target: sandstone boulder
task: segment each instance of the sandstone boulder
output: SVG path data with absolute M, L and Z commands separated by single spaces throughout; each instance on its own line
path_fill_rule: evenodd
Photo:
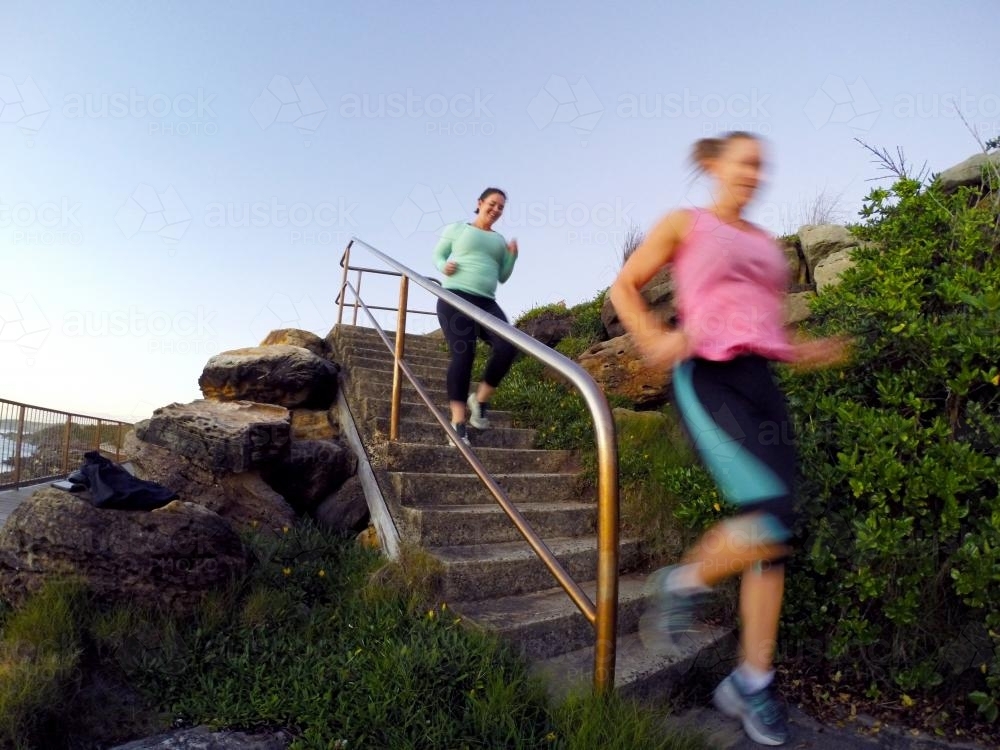
M 994 152 L 989 154 L 981 153 L 975 155 L 941 173 L 938 177 L 942 190 L 948 194 L 956 192 L 960 188 L 966 186 L 980 187 L 984 184 L 984 173 L 987 169 L 1000 170 L 1000 152 Z
M 287 345 L 305 348 L 317 356 L 327 358 L 330 354 L 330 347 L 327 341 L 314 333 L 299 329 L 279 329 L 270 332 L 261 343 L 260 346 Z
M 358 477 L 354 476 L 349 479 L 335 492 L 329 496 L 320 504 L 315 513 L 315 519 L 320 527 L 345 535 L 353 535 L 365 530 L 369 521 L 369 512 L 362 485 Z
M 561 310 L 549 310 L 542 312 L 519 325 L 519 329 L 550 347 L 554 347 L 563 339 L 570 335 L 572 327 L 572 320 L 565 308 Z
M 631 336 L 626 334 L 595 345 L 580 356 L 579 363 L 603 389 L 606 393 L 622 396 L 642 405 L 663 404 L 669 396 L 670 374 L 668 370 L 648 367 L 633 343 Z
M 336 398 L 338 381 L 339 366 L 302 347 L 281 344 L 232 350 L 213 356 L 207 363 L 198 381 L 205 398 L 221 401 L 247 400 L 293 408 L 298 407 L 320 409 L 328 408 Z
M 817 292 L 821 291 L 825 288 L 837 284 L 842 274 L 848 269 L 854 266 L 854 261 L 850 258 L 850 250 L 841 250 L 826 257 L 815 267 L 814 276 Z
M 835 253 L 857 246 L 859 242 L 844 226 L 829 224 L 823 225 L 806 225 L 797 230 L 804 258 L 806 262 L 810 279 L 815 279 L 815 268 L 823 259 Z
M 785 321 L 787 325 L 793 325 L 801 322 L 809 318 L 810 314 L 810 302 L 817 296 L 814 292 L 808 291 L 788 294 L 785 299 Z
M 178 499 L 204 506 L 227 520 L 238 530 L 262 529 L 280 533 L 283 527 L 295 525 L 296 515 L 284 498 L 270 487 L 254 468 L 237 474 L 231 472 L 210 470 L 162 447 L 139 440 L 133 431 L 125 439 L 124 452 L 129 458 L 138 477 L 156 482 L 177 492 Z
M 54 488 L 45 488 L 33 494 L 13 511 L 0 531 L 0 596 L 18 606 L 50 577 L 69 575 L 81 577 L 100 600 L 166 608 L 176 614 L 190 614 L 198 605 L 206 592 L 222 587 L 247 570 L 248 555 L 238 535 L 221 516 L 197 504 L 175 501 L 151 512 L 98 509 L 83 499 Z
M 288 455 L 263 467 L 261 471 L 263 478 L 298 511 L 312 513 L 324 499 L 357 472 L 357 459 L 351 450 L 337 441 L 329 440 L 305 440 L 292 442 Z
M 138 439 L 167 449 L 205 468 L 215 471 L 241 472 L 282 455 L 287 449 L 290 431 L 288 410 L 283 407 L 242 401 L 228 402 L 198 400 L 188 404 L 172 404 L 155 410 L 151 418 L 136 425 L 135 429 Z
M 676 312 L 673 297 L 673 286 L 669 268 L 663 268 L 644 286 L 641 292 L 646 303 L 662 322 L 673 325 Z M 610 298 L 606 298 L 601 311 L 601 319 L 608 336 L 613 338 L 625 335 L 625 329 L 619 320 L 617 312 L 611 302 Z
M 335 409 L 325 410 L 316 410 L 294 409 L 291 414 L 291 437 L 293 441 L 304 440 L 323 440 L 336 439 L 340 432 Z

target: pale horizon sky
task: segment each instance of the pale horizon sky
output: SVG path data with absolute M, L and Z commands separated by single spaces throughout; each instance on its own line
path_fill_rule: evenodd
M 355 234 L 420 272 L 436 276 L 430 257 L 442 223 L 470 219 L 481 189 L 496 185 L 509 193 L 507 214 L 495 228 L 521 245 L 518 265 L 496 298 L 511 320 L 538 304 L 583 302 L 611 283 L 618 268 L 621 240 L 633 225 L 645 230 L 669 209 L 704 201 L 706 187 L 692 180 L 687 157 L 694 140 L 734 129 L 755 131 L 768 139 L 769 179 L 750 215 L 776 234 L 794 229 L 816 195 L 838 196 L 842 221 L 853 221 L 880 171 L 855 137 L 941 172 L 979 150 L 953 102 L 984 141 L 1000 135 L 1000 102 L 991 30 L 1000 26 L 1000 3 L 844 1 L 833 6 L 778 0 L 703 4 L 555 2 L 454 3 L 260 2 L 92 4 L 6 0 L 0 76 L 0 398 L 129 421 L 147 417 L 158 406 L 200 398 L 197 381 L 207 359 L 220 351 L 255 345 L 273 328 L 300 327 L 325 336 L 335 321 L 340 254 Z M 364 279 L 374 304 L 393 304 L 397 285 Z M 411 304 L 431 307 L 426 294 L 413 294 Z M 411 331 L 437 327 L 424 318 Z

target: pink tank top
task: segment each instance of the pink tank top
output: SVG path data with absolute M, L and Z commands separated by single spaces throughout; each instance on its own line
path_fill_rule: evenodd
M 706 209 L 694 209 L 692 230 L 678 248 L 671 263 L 677 309 L 681 327 L 692 341 L 695 356 L 714 361 L 727 361 L 741 354 L 754 353 L 769 359 L 789 360 L 792 352 L 785 326 L 784 298 L 791 273 L 784 255 L 772 238 L 761 231 L 740 229 L 724 222 Z

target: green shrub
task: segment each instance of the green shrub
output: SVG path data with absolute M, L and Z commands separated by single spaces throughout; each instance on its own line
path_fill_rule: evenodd
M 813 308 L 816 333 L 846 332 L 857 339 L 854 361 L 845 369 L 784 378 L 800 436 L 803 470 L 803 550 L 792 577 L 784 621 L 794 649 L 817 648 L 830 667 L 853 675 L 872 692 L 978 688 L 976 697 L 987 715 L 1000 695 L 1000 464 L 1000 256 L 997 252 L 997 210 L 975 202 L 967 190 L 947 197 L 934 186 L 924 190 L 915 180 L 901 180 L 891 188 L 872 191 L 861 214 L 866 222 L 855 230 L 864 245 L 853 253 L 856 266 L 844 274 L 841 284 L 821 294 Z

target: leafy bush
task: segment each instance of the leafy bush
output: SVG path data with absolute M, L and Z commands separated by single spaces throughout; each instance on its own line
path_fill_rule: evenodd
M 945 197 L 935 185 L 923 190 L 917 181 L 902 179 L 890 189 L 875 189 L 866 200 L 857 234 L 864 244 L 854 252 L 855 267 L 844 274 L 841 283 L 820 295 L 813 309 L 816 333 L 846 332 L 856 338 L 856 355 L 848 369 L 785 378 L 797 426 L 803 465 L 803 552 L 792 575 L 784 623 L 796 650 L 815 643 L 829 665 L 867 684 L 868 693 L 914 691 L 978 689 L 975 696 L 984 713 L 995 716 L 1000 687 L 1000 281 L 996 207 L 976 201 L 970 190 Z

